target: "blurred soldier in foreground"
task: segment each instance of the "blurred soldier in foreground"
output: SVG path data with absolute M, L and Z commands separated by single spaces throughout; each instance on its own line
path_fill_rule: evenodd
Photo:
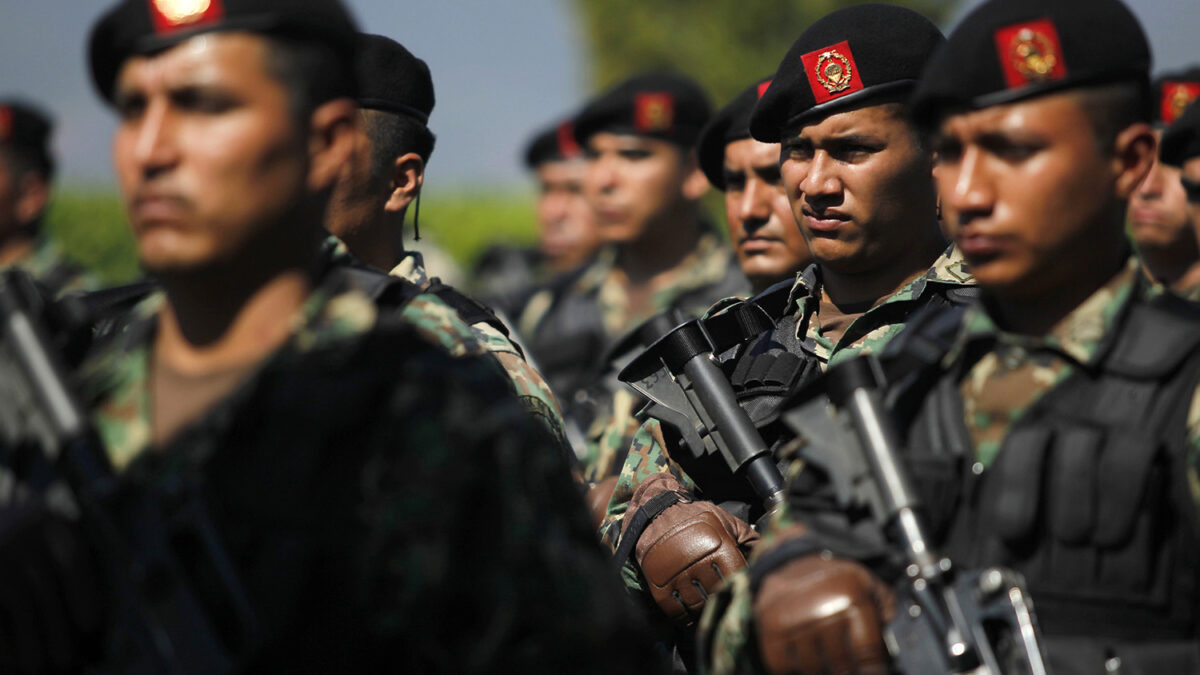
M 743 292 L 746 286 L 735 259 L 702 217 L 699 200 L 708 188 L 691 148 L 711 113 L 710 101 L 696 83 L 680 74 L 650 73 L 633 77 L 593 99 L 575 119 L 574 136 L 588 159 L 583 191 L 596 216 L 601 238 L 607 244 L 592 263 L 556 279 L 531 297 L 517 323 L 518 332 L 567 411 L 586 430 L 592 421 L 593 403 L 576 401 L 576 393 L 598 381 L 606 363 L 606 354 L 622 336 L 647 318 L 673 307 L 694 315 L 718 299 Z M 593 409 L 608 410 L 607 401 L 599 401 Z
M 1157 162 L 1130 200 L 1128 221 L 1135 248 L 1150 278 L 1186 297 L 1200 300 L 1200 231 L 1194 227 L 1188 215 L 1186 195 L 1180 182 L 1178 168 Z M 1152 112 L 1157 127 L 1169 126 L 1200 94 L 1200 67 L 1182 72 L 1164 75 L 1154 82 L 1155 102 Z
M 406 301 L 401 315 L 413 324 L 437 334 L 442 344 L 456 356 L 490 353 L 509 376 L 521 401 L 567 448 L 559 404 L 539 373 L 526 362 L 520 349 L 508 338 L 508 328 L 489 308 L 427 274 L 420 251 L 405 250 L 402 239 L 406 210 L 418 197 L 424 181 L 424 168 L 432 153 L 436 139 L 426 125 L 434 105 L 434 87 L 427 65 L 393 40 L 379 35 L 359 34 L 355 62 L 360 90 L 358 120 L 353 151 L 335 186 L 327 217 L 327 227 L 337 238 L 326 243 L 326 250 L 336 264 L 355 266 L 361 261 L 373 268 L 413 283 L 422 293 Z M 387 306 L 392 301 L 386 294 L 372 298 Z
M 710 345 L 743 410 L 775 459 L 794 435 L 774 421 L 786 396 L 819 377 L 827 366 L 883 347 L 919 308 L 962 302 L 974 292 L 960 254 L 946 245 L 937 222 L 931 158 L 906 118 L 904 103 L 928 58 L 944 39 L 932 22 L 909 10 L 879 5 L 859 5 L 825 16 L 797 38 L 750 117 L 749 130 L 761 143 L 781 143 L 780 172 L 792 213 L 816 263 L 746 302 L 717 308 L 703 322 L 716 343 Z M 634 438 L 600 531 L 609 546 L 632 553 L 624 567 L 626 584 L 651 596 L 663 613 L 679 624 L 694 625 L 710 593 L 746 563 L 743 555 L 759 535 L 750 527 L 769 509 L 740 468 L 734 472 L 723 454 L 709 454 L 685 440 L 690 430 L 665 418 L 648 420 Z M 645 508 L 673 492 L 683 499 L 647 521 Z M 713 537 L 721 546 L 695 547 L 700 535 Z M 745 324 L 739 319 L 747 313 L 768 323 Z M 704 527 L 715 514 L 722 527 Z
M 998 565 L 1023 574 L 1042 634 L 1049 673 L 1200 672 L 1196 554 L 1198 503 L 1196 457 L 1200 455 L 1200 315 L 1194 306 L 1146 282 L 1123 230 L 1128 202 L 1155 161 L 1156 136 L 1149 122 L 1149 48 L 1135 16 L 1117 0 L 991 0 L 966 17 L 926 69 L 910 106 L 919 125 L 932 131 L 943 210 L 984 294 L 979 304 L 918 319 L 890 344 L 883 363 L 893 388 L 887 393 L 934 544 L 960 571 Z M 894 567 L 898 551 L 879 551 L 835 521 L 864 526 L 863 514 L 837 510 L 816 490 L 823 478 L 798 466 L 790 504 L 809 530 L 782 517 L 770 536 L 791 559 L 759 549 L 749 579 L 704 617 L 713 645 L 706 653 L 714 672 L 888 672 L 889 661 L 882 637 L 896 607 L 888 586 L 903 583 L 905 571 Z
M 80 392 L 121 486 L 116 495 L 96 504 L 96 494 L 76 492 L 84 524 L 43 510 L 4 510 L 0 568 L 10 582 L 0 594 L 0 670 L 39 672 L 93 665 L 106 672 L 189 671 L 636 672 L 650 663 L 597 551 L 564 461 L 549 448 L 554 441 L 524 414 L 491 360 L 450 359 L 443 348 L 354 288 L 348 265 L 329 265 L 321 249 L 327 197 L 353 150 L 356 129 L 352 61 L 355 26 L 337 0 L 226 0 L 210 3 L 127 0 L 106 13 L 91 33 L 90 52 L 93 81 L 119 114 L 113 156 L 142 263 L 162 284 L 82 366 Z M 182 664 L 164 643 L 183 644 L 192 634 L 156 630 L 190 608 L 157 605 L 182 585 L 193 593 L 218 646 Z M 177 565 L 137 570 L 99 541 L 136 543 L 165 529 L 158 541 Z M 108 563 L 95 570 L 106 582 L 92 587 L 86 550 Z M 90 527 L 105 513 L 118 531 Z M 201 566 L 220 557 L 228 566 Z M 412 285 L 395 278 L 399 293 Z
M 1187 203 L 1186 208 L 1193 227 L 1200 232 L 1200 106 L 1192 105 L 1187 108 L 1183 115 L 1170 126 L 1164 134 L 1162 151 L 1160 159 L 1165 165 L 1180 169 L 1180 181 L 1185 193 Z
M 28 271 L 54 295 L 67 291 L 90 289 L 97 283 L 78 266 L 64 260 L 57 245 L 50 241 L 42 228 L 42 218 L 50 200 L 56 163 L 48 150 L 52 124 L 46 115 L 28 104 L 12 100 L 0 100 L 0 268 L 17 267 Z

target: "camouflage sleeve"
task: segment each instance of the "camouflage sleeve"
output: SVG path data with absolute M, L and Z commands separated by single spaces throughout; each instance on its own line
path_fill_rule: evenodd
M 396 670 L 418 672 L 647 672 L 656 664 L 653 653 L 596 541 L 580 497 L 562 456 L 545 450 L 552 439 L 525 415 L 493 368 L 479 359 L 448 360 L 435 353 L 410 360 L 387 410 L 392 422 L 371 444 L 374 460 L 368 463 L 362 483 L 366 498 L 363 512 L 369 541 L 362 565 L 365 581 L 359 591 L 371 608 L 369 625 L 381 644 L 413 645 L 395 656 Z
M 414 298 L 405 305 L 400 314 L 402 320 L 415 328 L 419 335 L 431 343 L 442 347 L 446 352 L 455 357 L 482 354 L 487 349 L 476 337 L 473 331 L 459 316 L 456 311 L 436 296 L 429 294 L 422 294 Z
M 608 412 L 597 417 L 597 421 L 589 431 L 587 439 L 587 452 L 583 462 L 582 473 L 586 482 L 594 483 L 619 474 L 635 436 L 642 425 L 636 416 L 637 397 L 629 389 L 615 391 L 609 402 L 610 408 Z
M 657 419 L 649 419 L 635 435 L 624 464 L 621 469 L 606 515 L 599 529 L 600 539 L 611 551 L 615 551 L 618 545 L 624 516 L 634 493 L 641 484 L 653 475 L 664 472 L 672 473 L 688 490 L 695 490 L 695 483 L 667 452 L 661 424 Z M 622 570 L 622 578 L 629 589 L 640 592 L 644 588 L 634 562 L 627 561 Z

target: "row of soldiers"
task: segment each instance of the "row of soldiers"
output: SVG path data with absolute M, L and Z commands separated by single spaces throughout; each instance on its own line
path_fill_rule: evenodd
M 432 82 L 426 65 L 391 39 L 360 33 L 338 0 L 123 0 L 97 20 L 88 49 L 94 85 L 118 115 L 113 161 L 148 284 L 84 295 L 56 285 L 45 292 L 87 310 L 67 326 L 69 383 L 119 487 L 99 500 L 68 469 L 52 479 L 11 460 L 10 503 L 0 516 L 0 568 L 19 583 L 0 591 L 0 665 L 6 671 L 80 670 L 405 669 L 450 672 L 909 672 L 924 645 L 901 641 L 903 617 L 919 620 L 928 571 L 906 565 L 893 528 L 847 497 L 819 433 L 789 424 L 800 397 L 843 405 L 833 374 L 870 356 L 932 544 L 946 555 L 940 575 L 1003 567 L 1026 611 L 1026 632 L 961 635 L 934 620 L 948 673 L 972 671 L 994 649 L 1007 672 L 1200 672 L 1196 565 L 1200 438 L 1200 309 L 1184 297 L 1195 287 L 1200 139 L 1200 79 L 1186 73 L 1151 84 L 1149 47 L 1137 21 L 1120 0 L 990 0 L 947 37 L 919 13 L 886 5 L 859 5 L 832 13 L 804 30 L 771 77 L 758 80 L 714 116 L 700 87 L 679 73 L 647 72 L 604 92 L 532 145 L 527 160 L 543 182 L 545 220 L 579 217 L 595 226 L 560 262 L 561 275 L 500 300 L 501 315 L 430 276 L 400 237 L 434 146 Z M 674 375 L 679 352 L 715 365 L 780 481 L 766 495 L 724 448 L 729 430 L 662 406 L 650 385 L 635 391 L 617 382 L 667 350 L 660 363 Z M 128 563 L 159 529 L 209 625 L 173 623 L 163 576 Z M 709 184 L 724 191 L 731 253 L 698 203 Z M 43 205 L 13 209 L 18 237 L 32 250 Z M 5 165 L 25 141 L 4 132 Z M 688 318 L 702 339 L 671 341 Z M 30 430 L 5 430 L 6 446 L 26 444 Z M 11 173 L 50 181 L 38 164 Z M 0 120 L 34 117 L 15 105 Z M 1126 222 L 1143 256 L 1133 257 Z

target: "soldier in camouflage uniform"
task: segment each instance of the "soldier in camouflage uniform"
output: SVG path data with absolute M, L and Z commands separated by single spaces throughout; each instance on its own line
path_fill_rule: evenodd
M 963 571 L 1003 565 L 1023 575 L 1037 615 L 1050 673 L 1151 673 L 1200 671 L 1198 536 L 1200 428 L 1200 311 L 1145 281 L 1123 231 L 1127 203 L 1155 162 L 1155 133 L 1149 122 L 1149 47 L 1134 15 L 1118 0 L 1057 2 L 991 0 L 966 17 L 929 65 L 910 105 L 918 123 L 933 133 L 942 206 L 984 294 L 978 304 L 917 320 L 890 344 L 884 362 L 894 385 L 888 396 L 935 548 Z M 886 672 L 890 664 L 881 626 L 897 609 L 887 555 L 867 561 L 830 542 L 831 531 L 867 537 L 860 515 L 839 511 L 820 494 L 821 478 L 796 465 L 789 511 L 775 523 L 746 575 L 712 602 L 704 617 L 705 659 L 711 672 Z M 1178 164 L 1168 134 L 1162 159 Z
M 169 544 L 231 662 L 216 672 L 639 672 L 655 665 L 608 576 L 568 470 L 547 432 L 524 414 L 492 359 L 454 358 L 413 324 L 361 292 L 355 269 L 320 256 L 325 201 L 354 143 L 353 22 L 337 0 L 230 0 L 204 5 L 166 0 L 125 0 L 104 15 L 91 33 L 92 79 L 120 116 L 114 144 L 115 164 L 143 265 L 161 281 L 163 291 L 146 299 L 91 353 L 80 370 L 80 389 L 120 481 L 121 499 L 104 505 L 133 521 L 119 537 L 137 542 L 140 496 L 151 497 L 169 531 Z M 35 526 L 7 511 L 0 513 L 0 571 L 11 581 L 0 595 L 0 668 L 6 672 L 83 671 L 210 671 L 203 662 L 152 664 L 147 656 L 167 635 L 138 643 L 123 599 L 157 601 L 165 585 L 155 569 L 126 571 L 133 587 L 87 585 L 91 569 L 69 517 L 41 514 Z M 234 576 L 213 576 L 193 551 L 217 547 L 226 555 Z M 237 606 L 229 597 L 245 601 L 247 625 L 226 620 Z M 213 539 L 196 539 L 197 516 L 211 520 Z M 107 540 L 91 528 L 83 530 L 87 543 Z M 396 278 L 390 288 L 407 294 L 412 285 Z M 120 561 L 98 571 L 120 577 Z M 215 664 L 222 653 L 192 654 Z
M 585 390 L 601 381 L 611 351 L 621 338 L 648 318 L 672 308 L 694 316 L 720 298 L 743 293 L 747 286 L 730 251 L 703 220 L 698 200 L 708 188 L 691 148 L 711 113 L 709 100 L 697 84 L 682 75 L 664 72 L 636 75 L 591 100 L 575 119 L 574 137 L 588 159 L 583 192 L 596 214 L 601 237 L 606 243 L 593 262 L 554 280 L 531 296 L 516 324 L 517 331 L 568 414 L 585 430 L 615 407 L 607 398 L 612 390 L 605 384 L 590 394 Z
M 424 168 L 433 150 L 436 138 L 426 125 L 434 104 L 433 84 L 427 65 L 394 40 L 378 35 L 360 34 L 357 39 L 356 68 L 359 84 L 359 122 L 354 153 L 335 187 L 327 218 L 327 228 L 334 234 L 324 247 L 333 264 L 359 265 L 355 258 L 369 266 L 410 282 L 423 292 L 415 298 L 407 299 L 401 315 L 424 330 L 436 330 L 454 356 L 489 354 L 506 370 L 520 399 L 566 446 L 560 405 L 540 375 L 525 359 L 521 349 L 508 338 L 508 329 L 490 309 L 428 275 L 419 251 L 405 250 L 401 238 L 407 209 L 419 195 L 424 179 Z
M 49 239 L 41 226 L 42 218 L 50 199 L 55 167 L 48 145 L 53 125 L 46 115 L 32 106 L 18 101 L 0 100 L 0 268 L 16 267 L 27 271 L 54 296 L 69 291 L 88 290 L 97 287 L 96 280 L 79 266 L 64 259 L 58 245 Z
M 1153 280 L 1190 299 L 1200 299 L 1200 232 L 1193 225 L 1187 211 L 1187 199 L 1179 179 L 1179 169 L 1157 162 L 1151 172 L 1139 187 L 1130 201 L 1128 219 L 1130 233 L 1139 257 L 1148 276 Z M 1155 105 L 1152 111 L 1156 126 L 1163 127 L 1175 121 L 1200 93 L 1200 66 L 1180 72 L 1163 74 L 1154 83 Z
M 794 278 L 781 282 L 746 302 L 762 309 L 776 325 L 768 331 L 737 335 L 715 350 L 743 408 L 777 454 L 792 434 L 769 421 L 783 398 L 818 377 L 827 367 L 865 352 L 877 352 L 900 331 L 908 317 L 921 308 L 961 303 L 974 293 L 972 278 L 956 248 L 947 248 L 938 225 L 930 155 L 905 117 L 904 101 L 928 57 L 944 39 L 933 23 L 909 10 L 868 4 L 836 12 L 816 23 L 795 42 L 750 117 L 750 132 L 763 143 L 782 143 L 780 173 L 796 220 L 816 262 Z M 679 430 L 651 418 L 634 438 L 599 532 L 606 544 L 633 550 L 623 569 L 626 586 L 651 596 L 665 613 L 680 622 L 694 625 L 709 593 L 746 563 L 743 555 L 757 536 L 749 526 L 763 515 L 764 507 L 744 478 L 732 476 L 718 456 L 695 457 L 681 442 Z M 830 80 L 836 74 L 807 67 L 808 60 L 832 49 L 831 60 L 862 79 Z M 647 523 L 639 513 L 643 506 L 674 490 L 688 502 L 668 507 Z M 692 547 L 699 524 L 715 515 L 723 526 L 706 530 L 720 546 Z M 739 305 L 722 305 L 705 319 L 713 334 L 733 316 Z M 709 571 L 713 562 L 719 563 L 720 573 Z

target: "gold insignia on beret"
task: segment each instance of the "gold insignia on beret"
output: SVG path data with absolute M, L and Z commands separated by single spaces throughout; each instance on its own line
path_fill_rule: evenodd
M 1192 88 L 1185 85 L 1180 85 L 1173 88 L 1168 95 L 1168 103 L 1170 111 L 1170 116 L 1167 122 L 1172 122 L 1180 116 L 1184 111 L 1197 97 L 1197 92 Z
M 1053 41 L 1042 33 L 1027 27 L 1018 31 L 1013 39 L 1010 50 L 1015 68 L 1029 81 L 1040 82 L 1049 79 L 1054 71 L 1058 58 Z
M 816 78 L 831 94 L 843 91 L 850 87 L 853 71 L 850 61 L 838 51 L 831 49 L 819 55 L 815 69 Z
M 155 6 L 165 19 L 174 25 L 190 23 L 202 18 L 204 14 L 210 7 L 212 0 L 153 0 Z

